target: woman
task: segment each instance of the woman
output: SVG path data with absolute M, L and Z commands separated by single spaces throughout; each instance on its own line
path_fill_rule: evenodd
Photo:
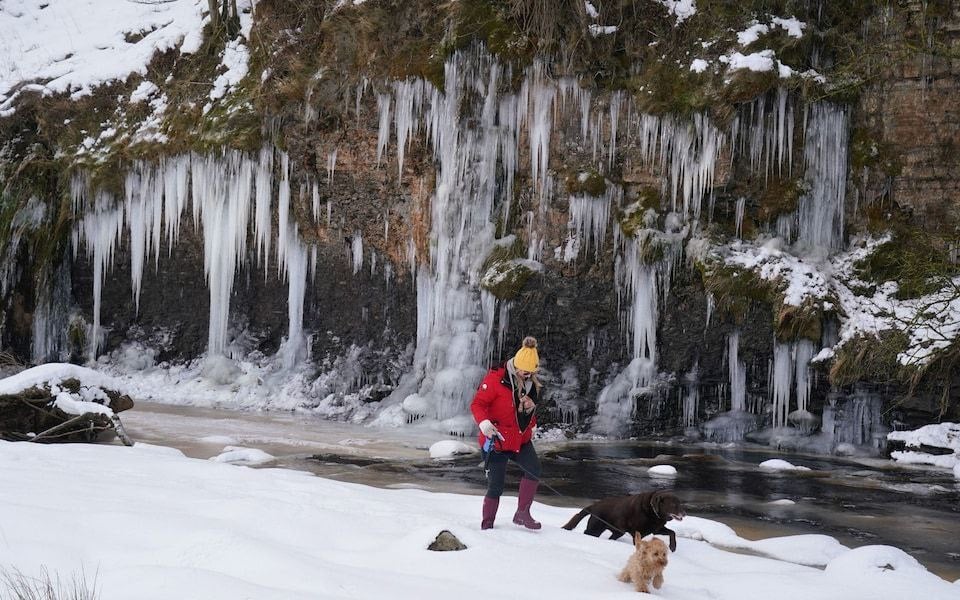
M 507 460 L 515 461 L 523 472 L 519 487 L 518 507 L 513 519 L 514 523 L 536 531 L 542 525 L 531 517 L 530 508 L 537 489 L 541 470 L 540 463 L 531 440 L 536 421 L 534 411 L 539 400 L 541 385 L 535 376 L 539 362 L 536 338 L 526 337 L 516 355 L 502 365 L 491 370 L 483 380 L 471 404 L 472 413 L 480 429 L 479 442 L 485 453 L 488 481 L 488 488 L 483 503 L 481 529 L 492 529 L 504 485 Z

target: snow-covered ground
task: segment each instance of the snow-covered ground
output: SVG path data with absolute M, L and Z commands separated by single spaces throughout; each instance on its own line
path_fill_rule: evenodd
M 504 498 L 495 530 L 479 531 L 480 497 L 409 490 L 387 490 L 327 480 L 301 472 L 278 469 L 253 469 L 186 457 L 174 449 L 140 444 L 132 448 L 106 445 L 37 445 L 26 443 L 0 443 L 0 471 L 5 475 L 0 497 L 0 565 L 34 575 L 44 566 L 65 578 L 74 573 L 96 574 L 102 598 L 306 599 L 361 598 L 436 598 L 494 596 L 502 598 L 570 598 L 637 597 L 631 587 L 615 579 L 633 549 L 625 540 L 613 542 L 559 529 L 576 510 L 535 504 L 532 512 L 545 523 L 538 534 L 514 527 L 509 521 L 516 499 Z M 666 570 L 664 587 L 654 595 L 676 599 L 844 599 L 960 598 L 960 587 L 929 573 L 912 558 L 890 546 L 868 546 L 849 551 L 827 536 L 796 536 L 750 543 L 720 524 L 691 516 L 674 527 L 681 538 Z M 439 554 L 425 549 L 443 528 L 452 531 L 469 549 Z M 710 545 L 710 541 L 739 551 L 732 552 Z

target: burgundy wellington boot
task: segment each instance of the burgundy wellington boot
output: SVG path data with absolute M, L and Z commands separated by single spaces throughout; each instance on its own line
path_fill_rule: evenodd
M 538 487 L 538 480 L 524 478 L 520 481 L 518 501 L 518 507 L 512 521 L 516 524 L 532 530 L 539 530 L 542 524 L 534 520 L 530 513 L 530 508 Z
M 493 529 L 495 517 L 498 509 L 499 502 L 499 498 L 493 498 L 485 496 L 483 501 L 482 510 L 481 530 Z

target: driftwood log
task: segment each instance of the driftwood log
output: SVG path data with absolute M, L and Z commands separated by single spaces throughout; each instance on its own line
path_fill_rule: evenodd
M 0 438 L 10 441 L 54 442 L 61 441 L 96 441 L 105 431 L 114 431 L 125 445 L 134 444 L 124 429 L 117 413 L 133 407 L 133 401 L 127 396 L 111 390 L 103 390 L 110 401 L 103 403 L 115 413 L 112 417 L 98 413 L 86 413 L 82 415 L 68 414 L 55 406 L 55 397 L 47 386 L 35 386 L 16 394 L 0 395 Z M 75 393 L 79 391 L 81 384 L 77 379 L 68 379 L 57 384 L 61 389 Z

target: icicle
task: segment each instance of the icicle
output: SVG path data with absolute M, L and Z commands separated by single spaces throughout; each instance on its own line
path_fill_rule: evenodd
M 379 123 L 377 149 L 377 166 L 380 166 L 384 152 L 389 141 L 390 125 L 390 106 L 391 96 L 388 94 L 379 94 L 377 100 L 379 119 Z
M 332 206 L 332 200 L 328 200 L 326 204 L 326 224 L 328 228 L 331 226 Z
M 736 201 L 735 208 L 735 237 L 738 239 L 742 239 L 742 225 L 745 209 L 746 198 L 742 197 Z
M 67 358 L 64 351 L 67 344 L 71 298 L 71 263 L 65 256 L 52 275 L 51 285 L 37 290 L 37 301 L 32 320 L 32 340 L 31 355 L 33 364 L 39 364 L 51 361 L 64 362 Z
M 288 247 L 288 237 L 290 230 L 290 176 L 289 157 L 285 152 L 281 152 L 280 180 L 278 192 L 278 226 L 277 230 L 278 236 L 277 252 L 278 270 L 279 273 L 284 273 L 286 266 L 285 260 Z
M 245 255 L 254 175 L 257 165 L 237 151 L 226 153 L 222 158 L 206 157 L 195 157 L 192 162 L 193 202 L 200 210 L 204 243 L 204 266 L 210 290 L 210 314 L 208 340 L 208 355 L 223 355 L 227 341 L 230 301 L 235 273 L 242 264 Z
M 82 218 L 78 221 L 74 238 L 78 244 L 83 243 L 86 247 L 87 256 L 91 258 L 93 265 L 94 320 L 90 334 L 90 341 L 88 351 L 88 362 L 95 362 L 100 343 L 101 329 L 101 310 L 102 288 L 106 270 L 112 266 L 115 247 L 120 241 L 124 223 L 124 211 L 122 205 L 118 205 L 113 197 L 102 191 L 96 191 L 93 202 L 85 202 L 87 193 L 86 182 L 80 177 L 71 180 L 71 192 L 74 199 L 75 211 L 80 206 L 84 206 Z
M 699 406 L 699 364 L 695 362 L 690 371 L 684 375 L 683 380 L 682 395 L 682 420 L 684 427 L 690 428 L 696 425 Z
M 161 164 L 161 170 L 163 174 L 163 195 L 164 199 L 163 218 L 166 226 L 168 249 L 168 257 L 172 252 L 173 247 L 179 240 L 179 230 L 183 212 L 188 200 L 189 184 L 190 158 L 188 154 L 174 157 L 166 157 Z
M 498 321 L 497 344 L 497 356 L 502 358 L 506 332 L 510 325 L 510 313 L 513 306 L 513 301 L 503 301 L 500 305 Z
M 771 371 L 772 413 L 773 427 L 786 427 L 790 403 L 792 378 L 794 370 L 794 366 L 792 349 L 790 344 L 775 342 L 774 346 L 773 365 Z
M 424 81 L 409 79 L 408 80 L 394 83 L 395 103 L 395 118 L 398 161 L 398 177 L 403 178 L 403 162 L 411 134 L 415 132 L 415 127 L 417 123 L 423 100 L 424 90 Z
M 338 150 L 336 147 L 332 152 L 328 154 L 326 166 L 327 166 L 327 184 L 331 185 L 335 173 Z
M 542 62 L 536 60 L 531 73 L 532 81 L 530 94 L 533 107 L 533 115 L 528 134 L 531 162 L 531 180 L 537 185 L 537 191 L 542 194 L 548 171 L 550 148 L 550 136 L 552 129 L 552 117 L 553 105 L 556 93 L 556 87 L 547 78 L 544 72 L 545 68 Z
M 363 263 L 363 246 L 362 235 L 360 231 L 355 231 L 351 243 L 351 247 L 353 266 L 353 274 L 356 275 L 362 267 Z
M 266 146 L 260 149 L 256 173 L 255 196 L 255 231 L 256 249 L 258 262 L 262 256 L 265 278 L 268 271 L 266 267 L 270 253 L 271 239 L 271 206 L 272 198 L 274 149 Z
M 570 227 L 583 242 L 581 247 L 588 247 L 592 239 L 595 256 L 599 256 L 603 245 L 608 224 L 611 206 L 619 206 L 623 193 L 621 186 L 608 181 L 604 195 L 600 197 L 595 197 L 587 195 L 575 195 L 569 197 Z M 587 176 L 583 173 L 581 179 Z
M 814 346 L 812 341 L 808 340 L 800 340 L 796 342 L 795 355 L 795 375 L 797 402 L 797 410 L 807 412 L 807 406 L 811 388 L 811 382 L 809 370 L 809 364 L 814 354 Z
M 319 221 L 320 203 L 320 196 L 318 187 L 315 181 L 311 185 L 311 201 L 312 213 L 314 221 Z
M 706 292 L 706 314 L 704 330 L 706 332 L 709 328 L 713 312 L 715 308 L 715 296 L 710 292 Z
M 848 118 L 845 108 L 825 102 L 819 102 L 813 105 L 807 122 L 804 155 L 806 166 L 805 178 L 810 188 L 809 193 L 800 199 L 798 214 L 799 229 L 798 241 L 806 246 L 808 251 L 816 255 L 825 255 L 841 247 L 843 235 L 844 204 L 847 168 Z
M 287 245 L 285 252 L 286 277 L 288 284 L 288 333 L 278 352 L 282 359 L 284 368 L 291 369 L 306 355 L 306 340 L 303 330 L 303 318 L 308 262 L 308 253 L 306 248 L 301 242 L 295 225 L 290 225 L 291 229 L 286 237 Z M 315 253 L 311 253 L 310 258 L 315 261 Z
M 739 358 L 739 342 L 740 334 L 739 330 L 735 330 L 728 335 L 728 357 L 729 380 L 731 399 L 731 411 L 746 411 L 746 368 L 743 362 Z
M 624 94 L 623 92 L 618 90 L 611 95 L 610 104 L 610 138 L 608 150 L 608 168 L 612 170 L 615 158 L 617 146 L 617 137 L 620 109 Z

